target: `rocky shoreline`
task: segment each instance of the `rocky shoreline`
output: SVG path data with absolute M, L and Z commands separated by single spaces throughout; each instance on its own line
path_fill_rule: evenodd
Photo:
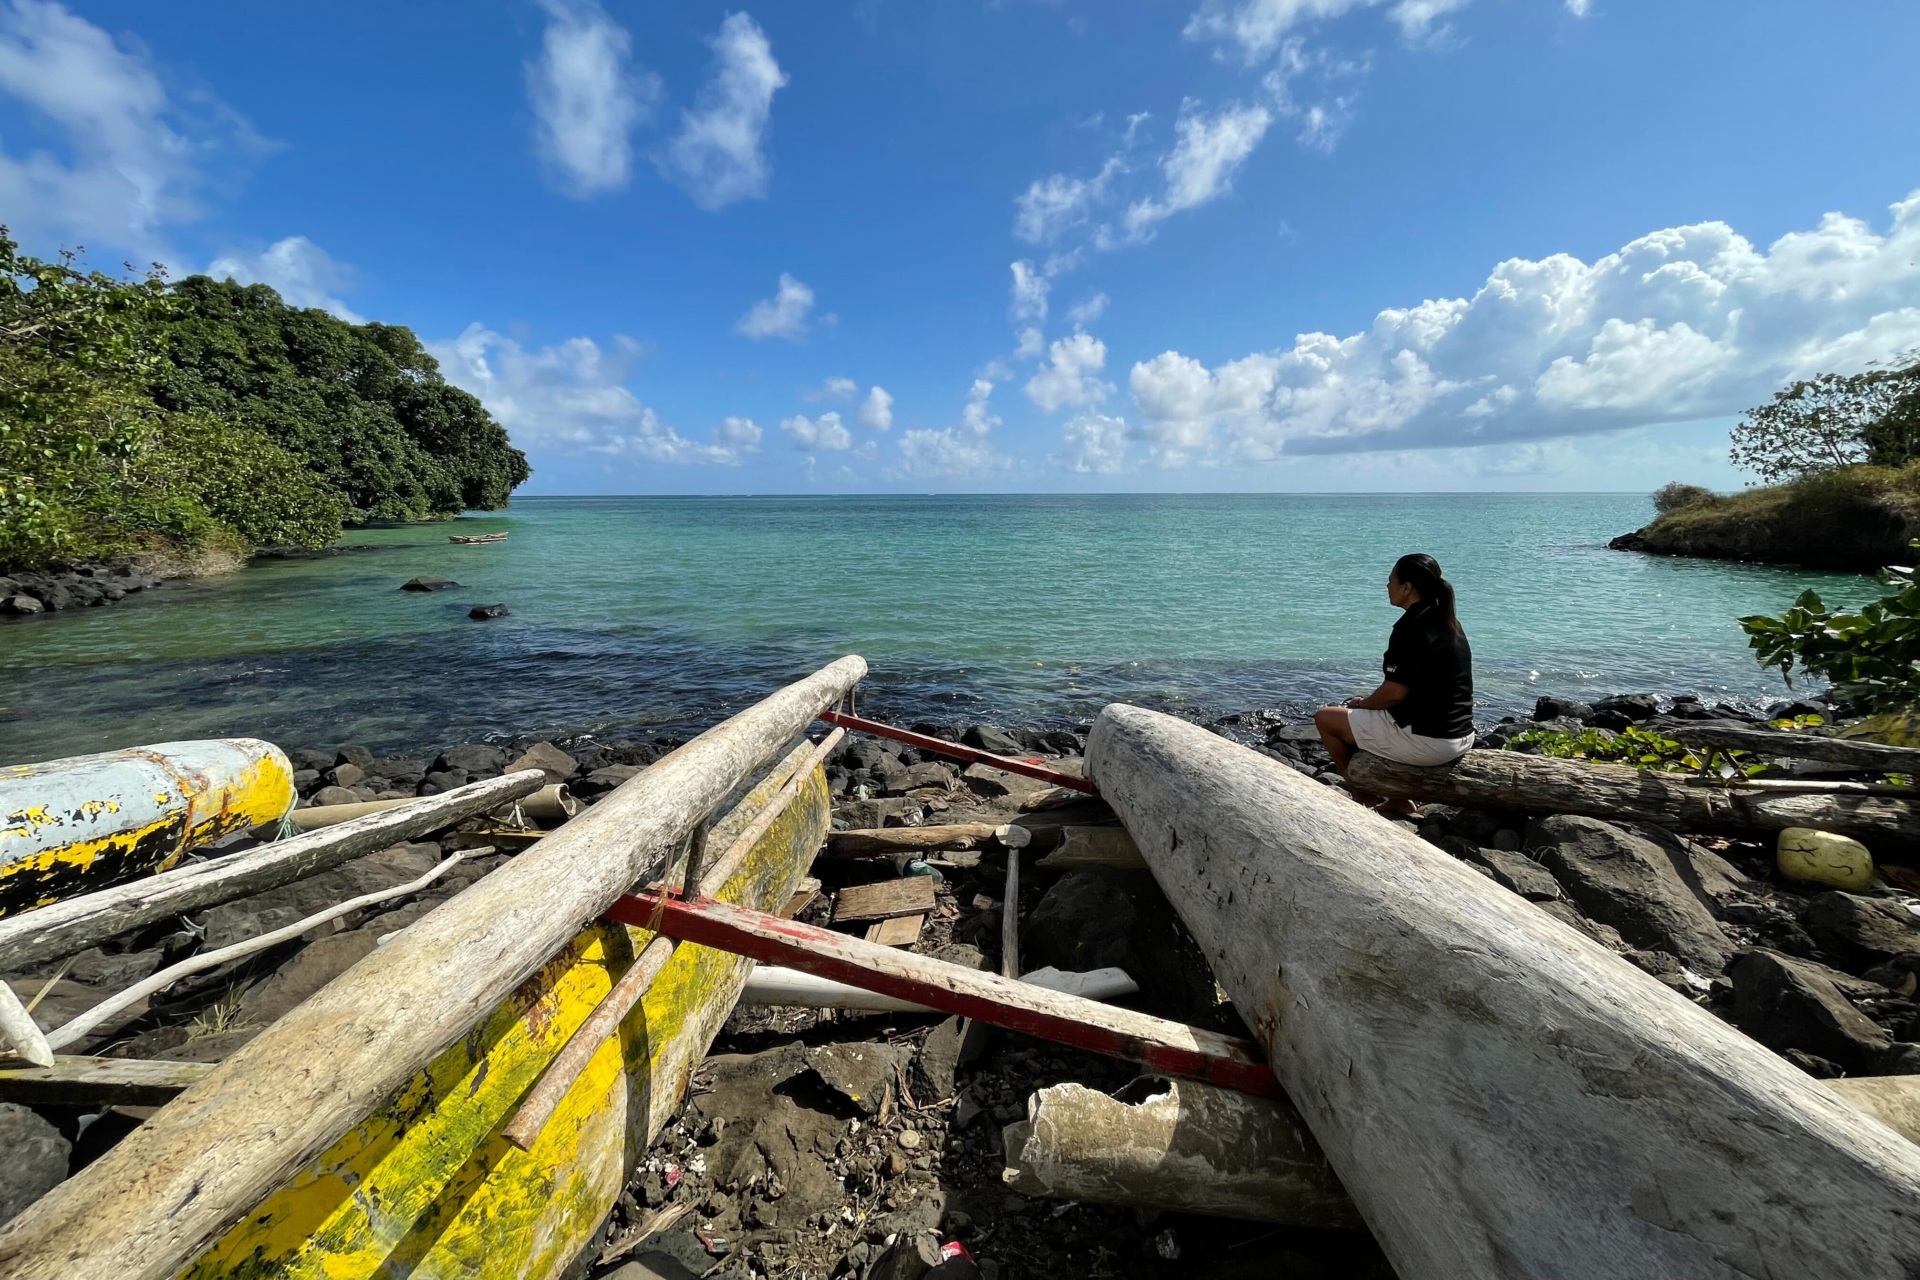
M 139 567 L 124 565 L 55 566 L 39 572 L 18 571 L 0 577 L 0 617 L 20 618 L 116 603 L 131 594 L 160 587 L 164 579 Z
M 645 1155 L 620 1202 L 592 1277 L 690 1276 L 987 1277 L 1389 1277 L 1392 1269 L 1366 1234 L 1269 1226 L 1031 1198 L 1003 1185 L 1002 1126 L 1021 1120 L 1036 1089 L 1071 1081 L 1110 1091 L 1135 1076 L 1126 1064 L 1010 1034 L 966 1035 L 958 1018 L 740 1006 L 717 1038 L 682 1109 Z M 1432 805 L 1410 827 L 1430 843 L 1602 945 L 1816 1076 L 1920 1073 L 1920 908 L 1902 886 L 1849 893 L 1783 879 L 1769 841 L 1677 834 L 1643 824 Z M 1090 867 L 1023 873 L 1018 904 L 1021 968 L 1126 969 L 1142 988 L 1127 1004 L 1193 1025 L 1247 1034 L 1148 872 Z M 88 1052 L 216 1062 L 402 927 L 512 856 L 504 851 L 474 858 L 420 894 L 374 906 L 326 932 L 179 983 L 97 1037 Z M 1044 783 L 855 735 L 827 761 L 836 829 L 1020 821 L 1040 852 L 1068 826 L 1114 823 L 1102 801 L 1043 795 Z M 357 744 L 289 750 L 304 806 L 434 794 L 519 767 L 538 767 L 590 805 L 678 744 L 674 739 L 512 738 L 382 756 Z M 51 1027 L 187 953 L 255 936 L 349 897 L 409 881 L 469 838 L 456 833 L 405 845 L 77 956 L 36 1012 Z M 1006 854 L 988 849 L 911 864 L 820 859 L 813 869 L 828 891 L 903 872 L 935 875 L 937 903 L 912 950 L 979 968 L 998 970 Z M 84 1125 L 78 1112 L 0 1105 L 0 1139 L 25 1156 L 0 1176 L 0 1217 L 95 1155 L 140 1121 L 138 1108 L 113 1108 Z M 1638 694 L 1586 702 L 1542 697 L 1529 720 L 1511 717 L 1483 729 L 1480 746 L 1502 747 L 1528 728 L 1607 733 L 1703 720 L 1761 718 L 1740 708 Z M 1343 786 L 1310 723 L 1273 711 L 1250 711 L 1206 726 L 1330 785 Z M 1080 768 L 1084 727 L 1017 728 L 928 722 L 911 727 L 1001 754 L 1044 757 L 1064 772 Z M 940 1263 L 928 1243 L 963 1243 L 974 1261 Z M 26 991 L 57 975 L 50 967 L 8 977 Z M 684 1216 L 640 1242 L 636 1235 L 667 1208 Z M 1803 715 L 1824 705 L 1781 703 L 1769 715 Z M 798 918 L 826 924 L 825 895 Z

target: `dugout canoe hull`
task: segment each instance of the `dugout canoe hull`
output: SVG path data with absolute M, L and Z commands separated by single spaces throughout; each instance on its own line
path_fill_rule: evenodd
M 238 738 L 164 743 L 113 752 L 0 768 L 0 917 L 171 868 L 190 849 L 229 834 L 283 819 L 296 803 L 291 764 L 277 746 L 256 739 Z
M 181 1273 L 181 1280 L 229 1277 L 323 1280 L 410 1277 L 416 1280 L 555 1280 L 593 1243 L 640 1156 L 679 1105 L 689 1078 L 729 1013 L 752 965 L 739 957 L 699 947 L 680 946 L 615 1038 L 602 1045 L 529 1152 L 510 1145 L 500 1132 L 543 1070 L 653 935 L 643 930 L 601 923 L 586 929 L 479 1024 Z M 717 897 L 762 909 L 775 909 L 791 895 L 825 836 L 831 804 L 823 771 L 817 768 Z M 804 745 L 786 758 L 713 828 L 710 840 L 720 848 L 744 829 L 795 771 L 808 748 Z

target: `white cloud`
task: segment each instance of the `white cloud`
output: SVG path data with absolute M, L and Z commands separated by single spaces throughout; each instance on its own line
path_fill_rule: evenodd
M 1235 47 L 1248 64 L 1262 62 L 1280 48 L 1290 31 L 1339 18 L 1352 11 L 1377 7 L 1388 0 L 1205 0 L 1183 29 L 1188 39 Z M 1408 42 L 1417 44 L 1439 34 L 1434 24 L 1446 15 L 1466 8 L 1472 0 L 1396 0 L 1387 13 Z M 1576 17 L 1588 16 L 1591 0 L 1564 0 L 1565 8 Z
M 737 201 L 765 196 L 771 168 L 765 152 L 773 95 L 790 81 L 775 60 L 765 33 L 746 13 L 729 14 L 711 43 L 715 54 L 714 78 L 700 90 L 693 109 L 683 112 L 681 127 L 660 163 L 664 173 L 688 191 L 698 205 L 711 211 Z
M 1088 334 L 1081 332 L 1051 343 L 1050 362 L 1043 365 L 1024 388 L 1029 399 L 1044 412 L 1053 412 L 1069 406 L 1082 406 L 1098 403 L 1111 393 L 1112 387 L 1095 376 L 1105 363 L 1106 349 L 1102 342 Z
M 1116 175 L 1125 171 L 1121 156 L 1109 158 L 1095 177 L 1083 180 L 1060 172 L 1035 181 L 1016 200 L 1015 236 L 1034 244 L 1051 243 L 1066 231 L 1087 224 L 1093 211 L 1105 198 L 1109 184 Z M 1145 112 L 1130 119 L 1127 135 L 1128 146 L 1138 122 L 1146 118 Z
M 1380 312 L 1367 330 L 1346 336 L 1302 334 L 1289 349 L 1252 355 L 1211 369 L 1173 350 L 1133 366 L 1129 381 L 1152 459 L 1161 466 L 1263 462 L 1284 454 L 1468 446 L 1554 438 L 1735 415 L 1788 380 L 1825 370 L 1850 371 L 1920 346 L 1920 195 L 1920 189 L 1894 205 L 1884 234 L 1855 218 L 1829 213 L 1811 230 L 1786 234 L 1763 251 L 1720 221 L 1655 231 L 1590 264 L 1567 255 L 1501 262 L 1471 298 L 1442 299 Z
M 979 478 L 1007 470 L 1013 463 L 993 449 L 990 433 L 1002 422 L 987 406 L 994 384 L 985 378 L 974 380 L 958 426 L 935 430 L 905 431 L 899 441 L 900 463 L 893 476 L 916 478 L 939 476 L 958 478 Z
M 1044 320 L 1048 309 L 1048 297 L 1051 285 L 1045 274 L 1037 271 L 1030 260 L 1020 260 L 1011 264 L 1012 281 L 1011 312 L 1015 319 L 1027 319 Z
M 856 412 L 855 420 L 861 427 L 881 432 L 889 431 L 893 423 L 893 410 L 894 397 L 883 388 L 877 385 L 870 388 L 867 396 Z
M 1040 357 L 1045 352 L 1045 341 L 1043 332 L 1038 326 L 1025 326 L 1018 330 L 1016 335 L 1017 345 L 1012 357 L 1019 360 Z M 1011 377 L 1010 372 L 1001 376 Z
M 1176 128 L 1180 140 L 1161 164 L 1167 187 L 1161 197 L 1139 200 L 1128 208 L 1122 221 L 1129 239 L 1150 237 L 1159 223 L 1175 213 L 1200 206 L 1228 192 L 1236 172 L 1262 140 L 1274 115 L 1264 106 L 1230 107 L 1210 117 L 1190 101 L 1183 104 Z
M 1116 474 L 1124 470 L 1127 462 L 1129 428 L 1123 419 L 1094 412 L 1084 412 L 1068 420 L 1062 428 L 1062 452 L 1053 460 L 1068 471 L 1078 474 Z
M 569 195 L 582 198 L 623 188 L 629 181 L 632 155 L 629 132 L 650 116 L 661 91 L 657 76 L 629 72 L 630 35 L 593 0 L 541 0 L 548 19 L 539 56 L 526 63 L 525 74 L 541 160 L 556 184 Z
M 800 397 L 807 402 L 837 401 L 850 399 L 857 393 L 858 385 L 854 380 L 843 376 L 829 376 L 817 387 L 803 388 L 800 392 Z
M 332 291 L 345 289 L 351 284 L 352 272 L 302 235 L 282 239 L 259 253 L 227 253 L 209 265 L 205 273 L 216 279 L 232 279 L 242 284 L 262 283 L 274 288 L 289 305 L 322 309 L 350 323 L 361 324 L 365 319 L 346 306 Z
M 1570 14 L 1579 18 L 1584 18 L 1588 16 L 1591 10 L 1591 0 L 1565 0 L 1565 5 Z
M 813 290 L 787 273 L 781 273 L 775 297 L 756 302 L 735 325 L 735 332 L 757 340 L 769 337 L 778 337 L 797 342 L 807 333 L 807 317 L 816 299 Z
M 175 100 L 143 50 L 123 47 L 104 31 L 56 3 L 16 0 L 0 6 L 0 92 L 30 108 L 59 138 L 64 151 L 0 152 L 0 216 L 20 243 L 40 252 L 82 244 L 165 258 L 164 229 L 201 215 L 196 193 L 206 182 L 208 165 L 226 155 L 253 156 L 269 149 L 242 117 L 204 91 Z
M 522 446 L 623 457 L 664 464 L 735 464 L 759 446 L 760 431 L 749 419 L 729 418 L 716 430 L 712 443 L 702 444 L 682 436 L 623 385 L 640 345 L 617 337 L 611 354 L 584 336 L 529 352 L 513 340 L 474 322 L 454 340 L 426 344 L 448 381 L 476 395 Z
M 1069 322 L 1077 326 L 1090 324 L 1098 320 L 1104 313 L 1109 303 L 1108 295 L 1103 292 L 1099 292 L 1071 307 L 1067 314 Z
M 838 413 L 830 411 L 821 415 L 818 419 L 810 419 L 803 415 L 797 415 L 782 420 L 780 429 L 792 438 L 797 447 L 808 452 L 821 451 L 843 451 L 852 447 L 852 435 L 844 425 Z

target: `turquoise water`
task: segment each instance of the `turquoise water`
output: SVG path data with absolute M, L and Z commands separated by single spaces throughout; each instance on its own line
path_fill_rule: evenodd
M 0 763 L 170 739 L 247 732 L 297 746 L 360 740 L 383 750 L 425 746 L 496 733 L 571 730 L 678 733 L 705 724 L 841 653 L 860 652 L 874 669 L 861 705 L 900 720 L 986 718 L 1015 723 L 1080 722 L 1116 698 L 1202 715 L 1278 705 L 1302 709 L 1370 687 L 1394 612 L 1384 601 L 1384 575 L 1399 553 L 1424 549 L 1455 579 L 1475 654 L 1483 717 L 1529 706 L 1537 694 L 1649 690 L 1764 701 L 1785 690 L 1750 659 L 1736 616 L 1780 609 L 1808 584 L 1846 601 L 1870 592 L 1865 578 L 1607 552 L 1605 540 L 1650 518 L 1646 499 L 1623 495 L 531 498 L 446 525 L 362 531 L 350 539 L 380 549 L 317 560 L 265 563 L 222 579 L 173 584 L 116 606 L 0 625 Z M 423 596 L 396 590 L 416 574 L 457 578 L 463 590 Z M 513 617 L 483 624 L 464 616 L 474 603 L 506 602 Z M 510 532 L 506 544 L 455 547 L 447 533 Z

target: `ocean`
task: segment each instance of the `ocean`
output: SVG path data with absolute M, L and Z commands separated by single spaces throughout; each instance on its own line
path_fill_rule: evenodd
M 262 562 L 229 577 L 169 584 L 115 606 L 0 624 L 0 764 L 208 735 L 253 735 L 291 746 L 362 742 L 384 752 L 532 731 L 685 736 L 843 653 L 863 654 L 873 671 L 859 699 L 863 711 L 893 719 L 1063 725 L 1088 721 L 1107 701 L 1126 700 L 1200 718 L 1268 706 L 1298 711 L 1371 689 L 1393 618 L 1383 585 L 1392 560 L 1408 550 L 1432 553 L 1458 587 L 1461 617 L 1473 644 L 1482 720 L 1529 709 L 1539 693 L 1684 692 L 1754 704 L 1787 695 L 1783 683 L 1754 664 L 1736 618 L 1784 608 L 1807 585 L 1849 603 L 1873 593 L 1867 577 L 1609 552 L 1604 542 L 1652 516 L 1640 495 L 1309 495 L 530 498 L 444 524 L 354 531 L 348 541 L 374 549 L 316 559 Z M 397 589 L 417 574 L 457 579 L 460 590 L 418 595 Z M 453 546 L 449 533 L 509 532 L 501 545 Z M 510 618 L 472 622 L 469 607 L 504 602 Z

